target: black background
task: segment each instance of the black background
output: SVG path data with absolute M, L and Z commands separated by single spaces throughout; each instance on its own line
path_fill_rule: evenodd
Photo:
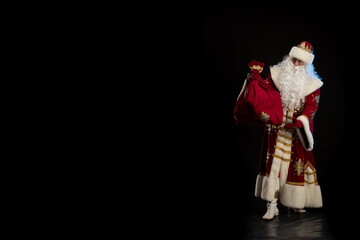
M 226 234 L 239 234 L 243 229 L 246 214 L 253 212 L 254 191 L 263 129 L 249 126 L 236 126 L 232 115 L 235 102 L 248 71 L 247 63 L 253 59 L 261 60 L 266 66 L 261 76 L 266 77 L 269 72 L 268 67 L 277 63 L 290 51 L 291 47 L 305 40 L 314 46 L 314 63 L 315 69 L 324 82 L 321 92 L 320 104 L 315 118 L 314 151 L 319 183 L 322 190 L 324 206 L 321 210 L 328 216 L 332 229 L 338 237 L 354 231 L 350 218 L 357 216 L 358 201 L 356 197 L 358 186 L 356 176 L 359 170 L 356 133 L 358 128 L 357 111 L 358 40 L 356 36 L 356 15 L 351 8 L 340 7 L 332 10 L 316 9 L 304 5 L 290 8 L 248 7 L 232 4 L 214 4 L 204 3 L 201 10 L 202 30 L 202 80 L 193 104 L 198 117 L 194 121 L 193 132 L 196 137 L 196 149 L 202 166 L 199 173 L 203 173 L 200 181 L 207 194 L 203 203 L 206 214 L 217 226 L 211 230 L 217 229 Z M 199 82 L 194 77 L 189 79 Z

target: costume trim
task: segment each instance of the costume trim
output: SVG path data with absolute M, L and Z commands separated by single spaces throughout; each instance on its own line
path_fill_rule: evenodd
M 319 185 L 309 184 L 308 185 L 305 181 L 304 186 L 285 184 L 280 191 L 280 201 L 282 205 L 293 208 L 299 208 L 301 209 L 306 207 L 313 208 L 319 208 L 323 206 L 321 190 Z
M 304 96 L 306 96 L 311 93 L 320 88 L 323 84 L 323 82 L 318 78 L 314 76 L 310 78 L 307 78 L 305 85 L 304 94 Z M 270 69 L 271 77 L 276 87 L 279 89 L 279 84 L 280 78 L 279 80 L 280 72 L 280 67 L 275 65 L 276 66 L 271 66 Z
M 300 48 L 296 46 L 292 47 L 290 52 L 289 55 L 291 57 L 297 58 L 298 59 L 306 63 L 306 64 L 310 64 L 312 63 L 314 59 L 314 55 L 311 53 Z
M 300 129 L 297 129 L 297 133 L 298 133 L 300 139 L 303 146 L 306 151 L 310 151 L 313 150 L 314 141 L 313 136 L 310 130 L 310 126 L 309 121 L 307 117 L 303 115 L 301 115 L 296 119 L 301 121 L 303 125 L 303 129 L 304 129 L 308 144 L 304 143 L 306 142 L 302 134 Z

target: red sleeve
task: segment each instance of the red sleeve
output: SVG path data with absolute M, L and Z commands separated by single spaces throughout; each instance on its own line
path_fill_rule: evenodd
M 318 109 L 320 97 L 320 88 L 310 94 L 305 97 L 305 101 L 303 110 L 300 114 L 299 112 L 299 117 L 305 117 L 309 123 L 309 126 L 312 133 L 313 131 L 313 120 L 316 113 Z
M 304 108 L 301 114 L 299 115 L 303 115 L 307 117 L 309 121 L 313 120 L 316 112 L 318 108 L 320 97 L 320 88 L 319 88 L 312 93 L 306 96 L 305 99 L 305 103 Z
M 320 96 L 320 88 L 319 88 L 305 97 L 305 99 L 302 112 L 299 112 L 299 116 L 295 119 L 302 121 L 303 127 L 297 129 L 299 136 L 304 147 L 307 151 L 311 151 L 313 148 L 314 141 L 313 137 L 314 129 L 314 116 L 318 109 Z

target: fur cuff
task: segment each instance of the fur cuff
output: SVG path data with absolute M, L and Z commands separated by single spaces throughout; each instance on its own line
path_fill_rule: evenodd
M 297 120 L 301 121 L 303 125 L 303 128 L 307 139 L 308 144 L 305 144 L 305 140 L 300 132 L 299 136 L 301 141 L 304 147 L 307 151 L 309 151 L 313 150 L 314 141 L 313 136 L 310 130 L 310 126 L 309 123 L 308 118 L 303 115 L 302 115 L 298 117 L 297 116 Z M 299 131 L 298 132 L 299 134 Z

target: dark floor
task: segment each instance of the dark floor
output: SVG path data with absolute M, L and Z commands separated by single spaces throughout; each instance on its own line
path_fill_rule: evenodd
M 279 206 L 280 215 L 271 220 L 272 221 L 260 219 L 266 210 L 261 212 L 257 211 L 252 214 L 247 215 L 245 219 L 245 232 L 243 235 L 243 239 L 249 240 L 256 239 L 323 239 L 332 240 L 336 239 L 330 227 L 329 221 L 325 213 L 319 210 L 314 210 L 308 209 L 306 213 L 301 213 L 301 214 L 289 211 L 285 207 Z M 265 207 L 261 207 L 258 209 L 262 209 Z
M 251 197 L 235 204 L 220 201 L 222 208 L 220 213 L 214 216 L 214 228 L 209 232 L 219 234 L 219 239 L 242 239 L 246 240 L 267 239 L 287 239 L 296 240 L 327 239 L 325 240 L 348 239 L 357 230 L 350 226 L 355 223 L 351 218 L 352 213 L 348 211 L 343 213 L 338 211 L 334 211 L 330 208 L 308 209 L 306 213 L 297 213 L 290 211 L 279 203 L 278 206 L 280 214 L 272 220 L 263 220 L 262 217 L 266 211 L 266 202 L 258 198 Z M 337 209 L 345 209 L 338 207 Z

